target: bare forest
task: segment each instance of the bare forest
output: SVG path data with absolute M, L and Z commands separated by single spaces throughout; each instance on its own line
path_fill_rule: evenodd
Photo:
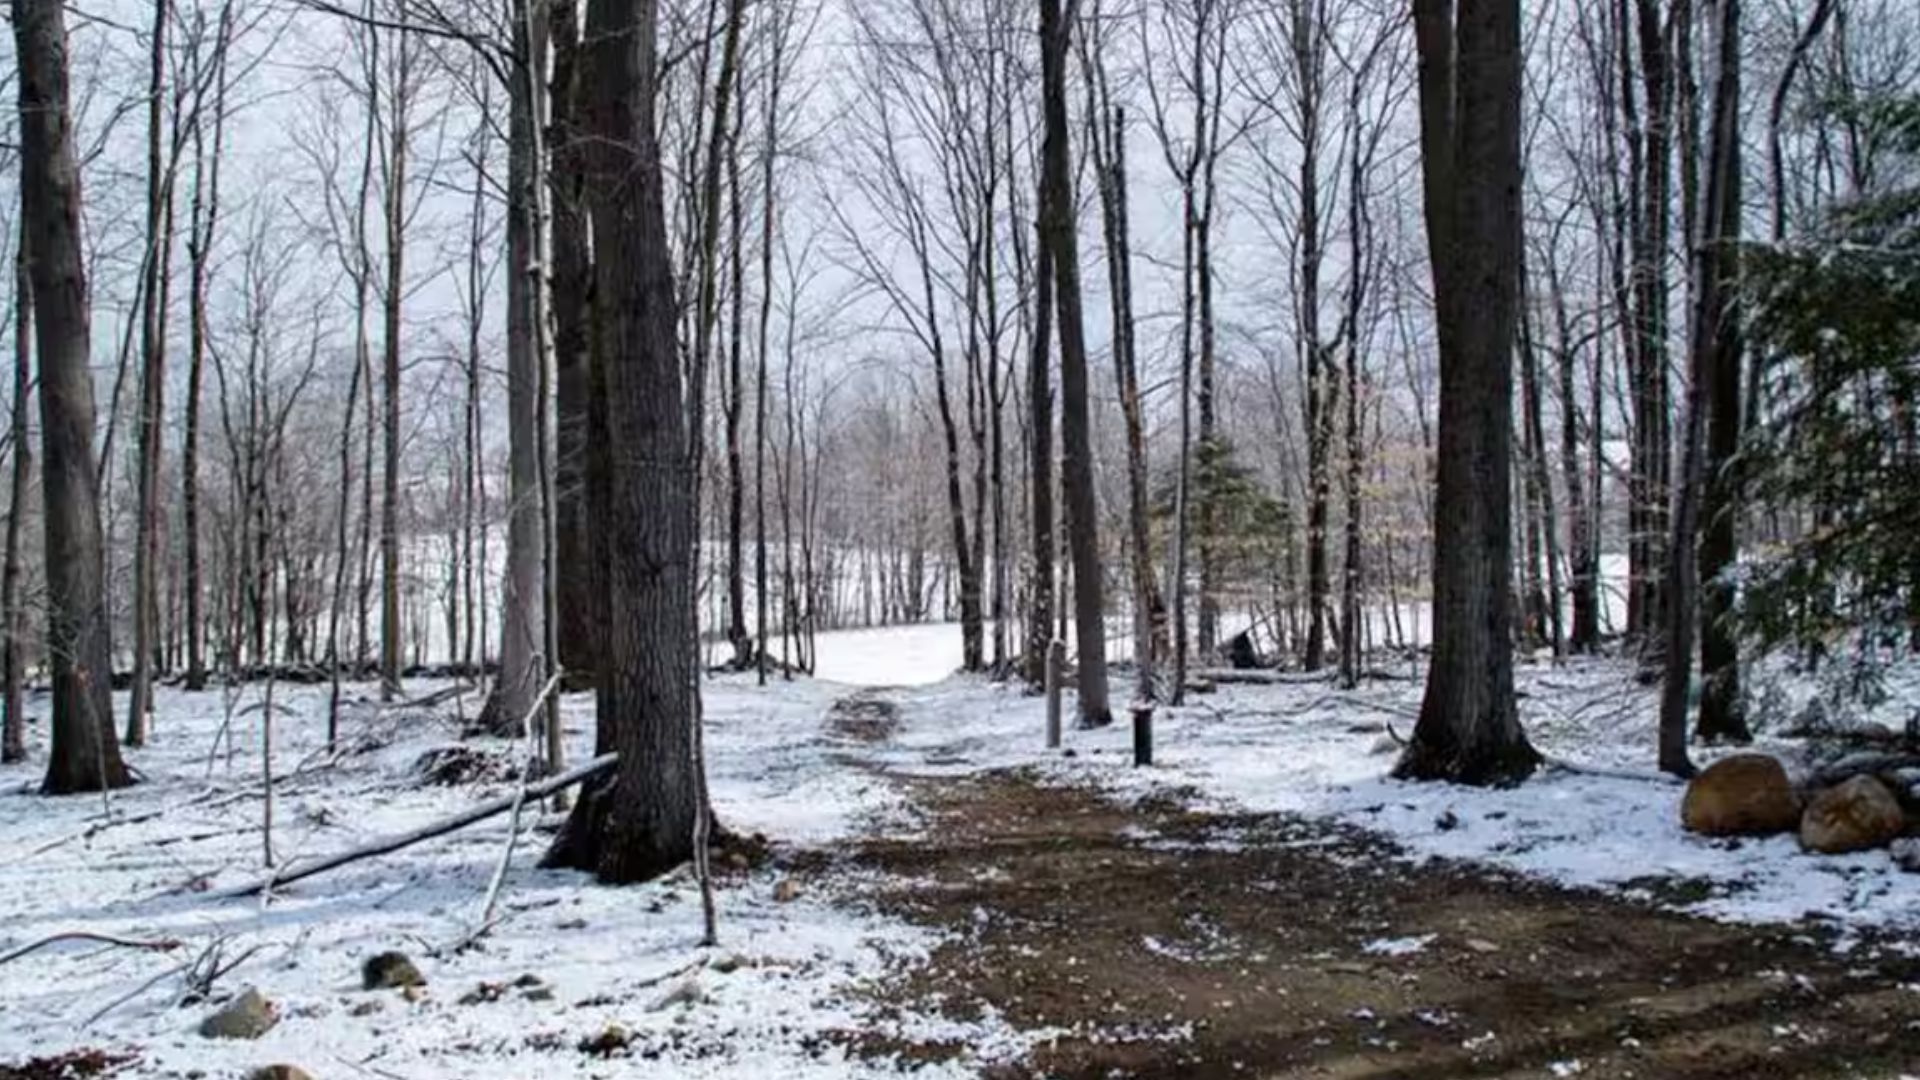
M 1920 8 L 1877 0 L 10 0 L 0 121 L 0 339 L 11 345 L 0 450 L 0 1079 L 75 1076 L 1844 1076 L 1907 1077 L 1920 1061 L 1920 319 Z

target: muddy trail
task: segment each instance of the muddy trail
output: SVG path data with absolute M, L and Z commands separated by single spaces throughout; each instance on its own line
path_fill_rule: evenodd
M 1197 812 L 1171 796 L 1121 803 L 1093 791 L 1044 785 L 1019 772 L 932 779 L 896 776 L 926 820 L 919 837 L 868 839 L 852 857 L 895 883 L 876 899 L 885 910 L 954 935 L 926 964 L 900 972 L 879 994 L 882 1004 L 968 1017 L 991 1008 L 1022 1030 L 1058 1033 L 1025 1059 L 989 1074 L 1004 1077 L 1886 1077 L 1920 1074 L 1920 961 L 1864 946 L 1843 957 L 1820 928 L 1732 926 L 1451 862 L 1406 863 L 1383 838 L 1306 818 Z M 919 1060 L 946 1060 L 962 1048 L 942 1043 L 903 1044 L 847 1033 L 861 1052 Z M 884 740 L 893 716 L 866 696 L 850 712 L 864 737 Z

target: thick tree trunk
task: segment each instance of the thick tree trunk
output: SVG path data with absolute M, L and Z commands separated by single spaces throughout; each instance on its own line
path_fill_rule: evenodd
M 1400 777 L 1484 784 L 1516 783 L 1530 774 L 1540 760 L 1519 725 L 1512 682 L 1511 623 L 1511 432 L 1512 370 L 1520 230 L 1520 21 L 1518 0 L 1489 0 L 1464 6 L 1456 20 L 1451 0 L 1416 0 L 1414 18 L 1418 47 L 1423 175 L 1440 353 L 1440 398 L 1434 552 L 1434 640 L 1431 667 L 1414 736 L 1395 770 Z
M 626 882 L 656 877 L 692 855 L 700 786 L 694 759 L 696 624 L 692 595 L 694 493 L 663 200 L 663 177 L 654 117 L 657 89 L 656 0 L 598 0 L 588 11 L 592 143 L 584 155 L 594 227 L 596 323 L 606 408 L 608 482 L 591 490 L 594 531 L 620 536 L 620 543 L 607 545 L 607 622 L 596 694 L 600 723 L 617 723 L 615 736 L 622 765 L 612 782 L 581 798 L 549 860 L 594 871 L 604 882 Z
M 1063 483 L 1073 575 L 1080 726 L 1087 729 L 1111 723 L 1105 650 L 1104 605 L 1088 403 L 1089 392 L 1069 147 L 1065 79 L 1067 49 L 1073 20 L 1062 15 L 1061 0 L 1041 0 L 1041 26 L 1044 120 L 1039 216 L 1043 244 L 1051 250 L 1056 290 L 1055 300 L 1061 356 Z
M 556 404 L 555 554 L 559 601 L 556 612 L 559 661 L 570 687 L 590 686 L 597 668 L 597 567 L 588 520 L 588 471 L 591 389 L 591 268 L 587 213 L 580 166 L 584 94 L 579 14 L 584 0 L 559 0 L 551 5 L 553 48 L 551 144 L 553 291 Z
M 104 566 L 93 442 L 95 412 L 89 353 L 89 316 L 81 228 L 81 191 L 69 99 L 67 40 L 63 6 L 56 0 L 11 0 L 19 98 L 20 176 L 41 377 L 45 548 L 49 626 L 47 642 L 53 670 L 52 744 L 44 789 L 51 794 L 119 787 L 132 782 L 120 756 L 113 726 L 109 635 L 102 583 Z

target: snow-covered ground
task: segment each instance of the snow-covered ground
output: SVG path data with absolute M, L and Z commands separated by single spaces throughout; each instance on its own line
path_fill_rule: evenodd
M 940 943 L 937 934 L 877 913 L 861 899 L 878 885 L 841 860 L 782 902 L 777 867 L 732 874 L 719 896 L 723 947 L 701 950 L 698 893 L 684 872 L 641 888 L 603 889 L 581 874 L 534 868 L 547 838 L 524 823 L 493 930 L 465 951 L 510 830 L 506 817 L 290 886 L 266 902 L 220 895 L 261 875 L 260 687 L 238 695 L 161 693 L 152 745 L 130 755 L 145 781 L 108 799 L 37 796 L 45 723 L 33 727 L 35 762 L 0 770 L 0 952 L 70 930 L 184 942 L 163 954 L 68 941 L 0 966 L 0 1063 L 82 1046 L 139 1047 L 138 1074 L 229 1073 L 287 1060 L 323 1075 L 522 1077 L 530 1075 L 851 1076 L 892 1071 L 886 1060 L 848 1060 L 836 1030 L 958 1041 L 972 1050 L 941 1068 L 963 1075 L 1020 1053 L 1046 1033 L 871 1008 L 862 990 Z M 1422 674 L 1411 666 L 1346 693 L 1321 680 L 1224 687 L 1157 714 L 1155 767 L 1133 769 L 1127 726 L 1067 734 L 1066 753 L 1043 748 L 1043 702 L 1012 685 L 948 675 L 958 646 L 951 626 L 822 636 L 822 670 L 839 678 L 755 685 L 752 675 L 711 680 L 706 695 L 708 761 L 717 812 L 734 830 L 762 832 L 790 851 L 873 831 L 910 832 L 918 825 L 885 772 L 938 776 L 1028 766 L 1054 782 L 1102 785 L 1123 795 L 1182 789 L 1208 805 L 1314 815 L 1390 834 L 1414 858 L 1459 857 L 1561 882 L 1645 896 L 1727 920 L 1836 923 L 1841 929 L 1920 932 L 1920 889 L 1880 851 L 1838 858 L 1803 855 L 1791 837 L 1734 842 L 1697 839 L 1678 828 L 1679 786 L 1651 774 L 1655 699 L 1616 661 L 1521 665 L 1522 715 L 1536 744 L 1551 757 L 1603 771 L 1549 768 L 1517 790 L 1493 791 L 1393 782 L 1390 725 L 1410 731 Z M 340 758 L 323 755 L 325 688 L 279 688 L 274 708 L 274 855 L 281 863 L 351 848 L 511 790 L 505 781 L 426 787 L 414 773 L 422 752 L 457 741 L 458 715 L 375 706 L 357 686 Z M 193 1030 L 210 1006 L 178 1004 L 189 971 L 217 951 L 233 968 L 218 981 L 221 995 L 252 984 L 280 1005 L 282 1022 L 258 1042 L 209 1042 Z M 824 721 L 834 701 L 856 693 L 897 703 L 900 725 L 885 742 L 865 743 L 835 733 Z M 389 948 L 410 953 L 432 984 L 422 1001 L 359 990 L 360 962 Z M 616 1023 L 631 1031 L 633 1056 L 605 1062 L 575 1049 Z M 591 747 L 591 701 L 583 696 L 564 703 L 575 760 Z M 1896 678 L 1884 716 L 1911 713 L 1920 681 Z M 530 972 L 552 992 L 529 995 L 506 984 Z M 459 1002 L 485 983 L 497 1000 Z M 233 743 L 216 739 L 232 709 Z
M 76 930 L 185 943 L 165 954 L 64 942 L 0 967 L 0 1063 L 82 1046 L 141 1047 L 140 1075 L 234 1075 L 271 1062 L 294 1062 L 319 1075 L 523 1077 L 531 1075 L 844 1076 L 891 1069 L 850 1060 L 826 1034 L 837 1029 L 892 1031 L 918 1040 L 950 1038 L 975 1048 L 954 1070 L 1022 1050 L 1022 1038 L 995 1024 L 867 1015 L 860 987 L 938 943 L 930 932 L 869 913 L 858 900 L 859 879 L 837 874 L 834 897 L 808 889 L 784 903 L 774 899 L 779 870 L 735 874 L 720 894 L 722 948 L 701 950 L 698 891 L 684 873 L 630 890 L 597 887 L 584 875 L 533 867 L 547 840 L 525 823 L 494 929 L 472 950 L 455 949 L 479 925 L 486 889 L 509 832 L 507 817 L 290 886 L 267 902 L 218 896 L 261 875 L 258 707 L 238 716 L 234 752 L 214 742 L 225 712 L 220 695 L 161 692 L 152 745 L 131 755 L 145 782 L 110 797 L 43 798 L 33 793 L 44 758 L 0 771 L 0 954 L 52 934 Z M 275 707 L 275 856 L 283 863 L 354 847 L 371 837 L 406 830 L 510 789 L 507 785 L 420 786 L 412 768 L 423 751 L 455 741 L 458 723 L 420 711 L 381 712 L 363 699 L 349 711 L 346 742 L 364 749 L 324 764 L 324 689 L 281 689 Z M 706 694 L 713 794 L 729 825 L 794 845 L 844 836 L 895 800 L 884 781 L 838 761 L 840 741 L 822 735 L 821 717 L 844 688 L 804 680 L 759 692 L 749 678 L 717 683 Z M 216 987 L 223 994 L 251 984 L 280 1006 L 282 1022 L 257 1042 L 207 1041 L 194 1030 L 211 1005 L 178 1006 L 186 971 L 215 945 L 235 967 Z M 390 948 L 409 953 L 431 983 L 423 1001 L 360 991 L 360 963 Z M 575 1050 L 616 1022 L 632 1033 L 632 1058 L 608 1063 Z M 496 1001 L 457 1003 L 482 984 L 506 984 L 526 973 L 546 982 L 550 1001 L 510 987 Z M 579 754 L 590 748 L 591 700 L 568 699 L 566 720 Z M 661 1005 L 691 979 L 706 1001 Z M 258 705 L 251 689 L 236 706 Z
M 1656 900 L 1704 891 L 1705 898 L 1675 905 L 1709 917 L 1756 922 L 1822 921 L 1848 928 L 1920 933 L 1920 881 L 1900 871 L 1884 850 L 1837 857 L 1804 854 L 1793 836 L 1738 840 L 1704 839 L 1679 828 L 1680 784 L 1653 771 L 1657 690 L 1636 684 L 1630 666 L 1615 660 L 1579 660 L 1560 665 L 1522 664 L 1517 671 L 1521 716 L 1533 742 L 1552 762 L 1525 785 L 1505 790 L 1400 782 L 1387 777 L 1398 748 L 1386 728 L 1410 734 L 1419 705 L 1422 673 L 1412 668 L 1347 693 L 1324 681 L 1227 686 L 1156 713 L 1154 767 L 1132 767 L 1132 733 L 1124 718 L 1106 730 L 1066 732 L 1064 754 L 1044 752 L 1044 704 L 1014 688 L 961 678 L 904 693 L 904 725 L 885 757 L 897 771 L 939 773 L 1033 764 L 1061 782 L 1099 784 L 1129 795 L 1170 787 L 1192 788 L 1207 805 L 1324 817 L 1390 835 L 1413 856 L 1469 859 L 1574 886 L 1606 888 Z M 1898 673 L 1876 714 L 1899 722 L 1920 706 L 1920 672 Z M 1796 741 L 1762 736 L 1754 749 L 1780 754 L 1792 767 L 1803 747 Z M 1767 687 L 1788 697 L 1787 709 L 1814 691 L 1802 683 Z M 1723 752 L 1695 749 L 1695 763 L 1705 765 Z

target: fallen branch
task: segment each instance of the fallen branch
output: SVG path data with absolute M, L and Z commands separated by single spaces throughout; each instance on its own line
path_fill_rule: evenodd
M 456 952 L 464 950 L 490 931 L 495 922 L 495 909 L 518 839 L 521 813 L 531 787 L 523 781 L 517 788 L 510 808 L 511 816 L 506 840 L 488 887 L 478 925 L 456 948 Z M 530 733 L 532 721 L 560 682 L 560 676 L 556 674 L 549 678 L 521 721 L 521 728 Z M 522 777 L 529 775 L 533 762 L 534 740 L 527 738 L 527 751 L 522 764 Z
M 49 936 L 20 947 L 0 956 L 0 964 L 8 963 L 50 945 L 69 940 L 86 940 L 120 947 L 156 951 L 169 951 L 183 944 L 177 939 L 132 939 L 86 931 L 68 931 Z
M 1571 773 L 1673 786 L 1685 783 L 1682 779 L 1667 773 L 1598 766 L 1579 763 L 1553 755 L 1542 754 L 1542 762 L 1551 768 Z
M 411 831 L 382 837 L 355 849 L 307 862 L 288 865 L 260 880 L 220 893 L 221 898 L 234 898 L 253 895 L 298 881 L 354 862 L 399 850 L 507 812 L 527 798 L 543 798 L 610 770 L 617 764 L 617 754 L 610 753 L 593 759 L 565 772 L 517 790 L 514 794 L 498 798 Z
M 470 684 L 459 683 L 419 697 L 402 701 L 389 706 L 385 711 L 394 711 L 408 709 L 424 709 L 431 708 L 465 694 L 474 692 L 477 688 Z

